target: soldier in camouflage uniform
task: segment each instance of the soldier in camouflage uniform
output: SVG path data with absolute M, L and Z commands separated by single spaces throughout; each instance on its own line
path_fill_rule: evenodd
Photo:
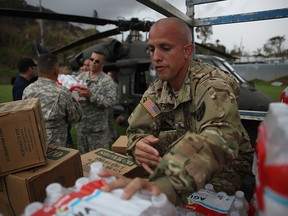
M 79 101 L 83 110 L 83 116 L 81 121 L 76 125 L 78 141 L 78 148 L 81 153 L 86 153 L 101 147 L 107 148 L 110 141 L 109 133 L 108 120 L 108 108 L 113 107 L 117 100 L 116 88 L 112 79 L 112 78 L 102 71 L 103 67 L 105 64 L 105 56 L 103 52 L 94 51 L 91 55 L 89 65 L 90 63 L 90 71 L 83 72 L 77 77 L 80 81 L 88 86 L 80 89 L 79 96 L 85 99 L 81 99 Z
M 147 181 L 133 180 L 126 188 L 126 199 L 134 191 L 142 187 L 152 190 L 155 185 L 166 194 L 171 202 L 178 204 L 185 204 L 187 196 L 203 187 L 207 183 L 213 183 L 215 191 L 224 191 L 230 195 L 240 188 L 243 178 L 251 173 L 253 154 L 248 135 L 241 123 L 237 102 L 239 91 L 238 85 L 234 78 L 220 69 L 197 60 L 190 60 L 193 49 L 190 30 L 185 23 L 175 18 L 165 18 L 155 23 L 150 30 L 148 45 L 151 59 L 158 76 L 157 80 L 152 83 L 129 118 L 129 126 L 127 130 L 128 140 L 128 154 L 140 165 L 151 174 L 148 179 L 154 184 L 147 187 Z M 116 184 L 106 186 L 103 190 L 111 190 Z M 127 178 L 124 182 L 121 186 L 126 186 Z
M 65 88 L 58 85 L 56 81 L 58 77 L 58 66 L 57 57 L 49 53 L 41 55 L 38 59 L 38 69 L 39 77 L 37 81 L 31 84 L 24 90 L 22 99 L 35 98 L 39 98 L 41 103 L 42 112 L 43 114 L 48 141 L 48 145 L 49 144 L 65 147 L 67 138 L 67 130 L 68 124 L 74 122 L 78 122 L 81 118 L 82 114 L 82 110 L 79 103 L 73 98 L 69 90 Z

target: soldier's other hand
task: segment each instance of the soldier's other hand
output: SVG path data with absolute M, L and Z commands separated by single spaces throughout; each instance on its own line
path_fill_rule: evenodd
M 81 87 L 78 91 L 79 91 L 79 96 L 82 97 L 89 98 L 93 95 L 92 94 L 89 88 L 85 87 Z
M 160 141 L 159 138 L 156 137 L 152 135 L 148 135 L 137 142 L 135 146 L 135 158 L 138 163 L 141 164 L 143 163 L 148 165 L 149 166 L 157 166 L 159 162 L 161 159 L 159 152 L 153 147 L 156 144 Z
M 107 170 L 103 172 L 98 175 L 103 178 L 112 176 L 116 177 L 116 180 L 103 186 L 101 190 L 108 192 L 109 192 L 115 189 L 122 188 L 124 189 L 123 193 L 121 197 L 123 199 L 128 199 L 135 193 L 143 189 L 148 190 L 153 195 L 159 195 L 161 192 L 159 187 L 145 179 L 139 178 L 135 178 L 133 179 L 127 178 L 120 174 L 109 170 Z

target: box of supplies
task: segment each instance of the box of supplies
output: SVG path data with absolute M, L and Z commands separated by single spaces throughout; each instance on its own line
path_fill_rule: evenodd
M 119 173 L 127 177 L 133 178 L 134 177 L 142 177 L 145 175 L 145 171 L 142 167 L 138 166 L 126 156 L 114 152 L 103 148 L 100 148 L 95 150 L 82 155 L 81 154 L 81 159 L 83 168 L 84 176 L 88 176 L 90 168 L 90 165 L 94 162 L 102 162 L 105 169 L 111 170 L 115 172 Z
M 112 145 L 112 151 L 117 152 L 115 153 L 125 154 L 126 152 L 126 151 L 128 140 L 127 136 L 121 135 Z
M 4 216 L 10 216 L 14 215 L 14 213 L 11 205 L 9 201 L 9 197 L 6 195 L 8 194 L 6 185 L 4 177 L 0 177 L 0 213 Z
M 16 172 L 37 166 L 46 164 L 47 137 L 43 117 L 39 99 L 28 99 L 26 100 L 22 100 L 4 103 L 0 104 L 0 176 L 6 175 L 10 173 Z
M 15 215 L 21 215 L 28 204 L 34 201 L 43 202 L 46 196 L 45 190 L 47 185 L 51 183 L 57 182 L 66 187 L 72 187 L 77 179 L 83 176 L 83 172 L 82 167 L 80 153 L 78 150 L 67 148 L 61 147 L 57 147 L 49 146 L 47 153 L 47 164 L 23 171 L 7 175 L 8 176 L 3 177 L 5 184 L 3 184 L 6 188 L 2 191 L 6 191 L 6 199 L 3 198 L 3 200 L 8 200 L 12 209 Z M 7 202 L 5 206 L 7 212 Z M 0 208 L 0 213 L 2 210 Z M 2 197 L 4 196 L 2 193 Z

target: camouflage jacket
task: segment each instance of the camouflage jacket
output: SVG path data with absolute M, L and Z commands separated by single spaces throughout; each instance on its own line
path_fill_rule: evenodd
M 88 72 L 84 72 L 80 74 L 77 78 L 81 81 L 87 84 L 87 88 L 89 88 L 92 93 L 90 99 L 81 100 L 79 101 L 81 105 L 83 112 L 83 116 L 81 121 L 77 125 L 77 130 L 84 131 L 94 131 L 108 130 L 108 108 L 113 107 L 116 102 L 117 102 L 117 98 L 116 87 L 112 78 L 103 72 L 101 72 L 98 76 L 93 79 L 89 79 L 89 70 Z
M 39 98 L 40 100 L 42 110 L 47 134 L 48 138 L 48 144 L 51 144 L 61 146 L 66 146 L 67 132 L 68 123 L 77 122 L 81 119 L 82 114 L 82 110 L 79 103 L 73 98 L 69 90 L 63 87 L 60 87 L 56 82 L 52 80 L 47 78 L 39 77 L 38 80 L 26 87 L 23 93 L 22 99 L 35 98 Z
M 212 182 L 216 189 L 232 193 L 239 189 L 242 177 L 247 173 L 251 173 L 253 154 L 248 135 L 241 122 L 238 110 L 237 98 L 239 94 L 239 87 L 233 76 L 199 60 L 193 60 L 187 73 L 183 84 L 179 92 L 175 93 L 169 84 L 158 79 L 147 89 L 138 105 L 129 118 L 129 126 L 127 130 L 128 140 L 127 153 L 134 158 L 133 151 L 136 142 L 151 133 L 160 139 L 160 143 L 154 146 L 163 158 L 149 178 L 158 185 L 168 196 L 170 201 L 183 203 L 191 193 L 203 187 L 207 182 Z M 226 188 L 232 183 L 231 191 Z

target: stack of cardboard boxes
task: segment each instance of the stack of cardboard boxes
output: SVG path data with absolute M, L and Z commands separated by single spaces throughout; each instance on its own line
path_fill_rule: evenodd
M 49 146 L 47 146 L 47 137 L 39 99 L 30 99 L 0 104 L 0 213 L 6 216 L 15 215 L 21 215 L 26 207 L 30 202 L 37 201 L 43 202 L 46 196 L 45 189 L 47 185 L 54 182 L 58 182 L 67 187 L 73 186 L 76 179 L 83 176 L 83 173 L 80 154 L 78 150 Z
M 120 136 L 112 146 L 112 151 L 106 149 L 100 148 L 85 154 L 81 155 L 78 150 L 67 148 L 51 146 L 47 146 L 47 137 L 39 98 L 9 102 L 0 104 L 0 213 L 6 216 L 21 215 L 28 204 L 35 201 L 43 202 L 46 196 L 45 190 L 48 184 L 56 182 L 60 183 L 65 187 L 72 187 L 77 179 L 83 176 L 87 176 L 90 169 L 90 164 L 96 161 L 102 162 L 105 168 L 122 174 L 127 177 L 143 176 L 144 170 L 136 165 L 124 155 L 127 144 L 127 136 Z

